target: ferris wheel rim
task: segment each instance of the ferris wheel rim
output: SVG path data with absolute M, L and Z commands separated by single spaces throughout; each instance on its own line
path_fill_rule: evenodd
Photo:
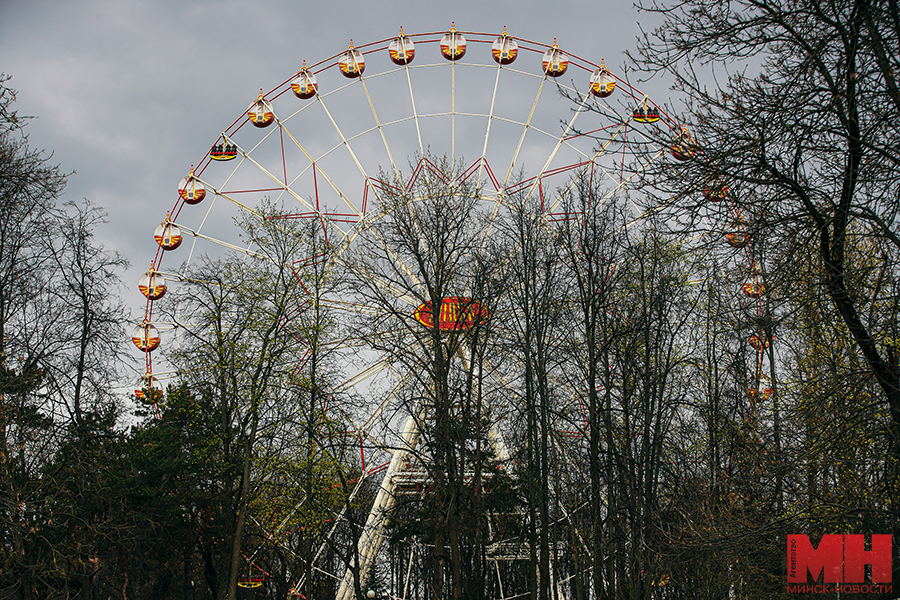
M 425 155 L 420 126 L 421 121 L 450 116 L 452 132 L 458 117 L 485 121 L 484 140 L 480 155 L 471 165 L 477 165 L 476 186 L 490 167 L 486 157 L 493 123 L 506 123 L 521 128 L 521 134 L 501 186 L 496 186 L 492 197 L 485 196 L 481 199 L 494 203 L 484 239 L 488 236 L 498 209 L 503 206 L 512 172 L 526 136 L 531 133 L 553 141 L 555 145 L 539 172 L 532 180 L 528 193 L 533 195 L 562 145 L 578 153 L 583 160 L 574 168 L 600 167 L 605 177 L 617 185 L 606 197 L 611 197 L 627 180 L 619 180 L 595 159 L 603 153 L 602 147 L 591 155 L 573 144 L 566 138 L 589 101 L 607 111 L 620 121 L 619 130 L 628 126 L 630 117 L 622 117 L 586 92 L 563 132 L 555 134 L 531 123 L 549 76 L 498 62 L 494 64 L 453 61 L 393 65 L 376 73 L 364 74 L 324 92 L 319 87 L 313 98 L 281 119 L 273 109 L 275 126 L 248 147 L 243 147 L 233 136 L 247 124 L 245 113 L 221 133 L 221 139 L 236 148 L 241 158 L 218 188 L 205 180 L 203 174 L 213 161 L 209 151 L 195 171 L 199 180 L 207 185 L 212 197 L 199 226 L 195 229 L 182 225 L 186 234 L 193 238 L 182 272 L 192 263 L 198 240 L 205 240 L 228 250 L 252 256 L 252 244 L 241 246 L 200 233 L 215 208 L 219 197 L 258 217 L 264 218 L 226 189 L 231 180 L 248 161 L 272 181 L 270 191 L 277 192 L 276 202 L 288 196 L 302 205 L 313 216 L 331 224 L 331 230 L 343 238 L 338 247 L 338 255 L 348 248 L 355 238 L 381 216 L 350 200 L 356 195 L 343 190 L 319 164 L 342 148 L 346 149 L 367 185 L 373 178 L 352 149 L 355 141 L 377 131 L 388 155 L 392 171 L 397 178 L 401 173 L 384 133 L 384 128 L 409 121 L 415 122 L 420 157 Z M 419 112 L 411 74 L 417 70 L 448 69 L 454 83 L 457 70 L 494 69 L 495 76 L 488 112 L 456 111 L 456 83 L 451 84 L 451 111 Z M 365 82 L 397 74 L 403 71 L 409 91 L 412 115 L 387 121 L 380 119 Z M 289 180 L 269 171 L 252 155 L 276 132 L 283 137 L 285 133 L 309 162 Z M 317 106 L 324 110 L 341 141 L 317 154 L 309 153 L 291 132 L 290 122 Z M 526 120 L 518 120 L 495 113 L 500 79 L 505 74 L 540 80 Z M 325 101 L 335 95 L 345 93 L 355 86 L 363 88 L 375 124 L 346 136 Z M 293 184 L 310 171 L 321 175 L 343 201 L 357 220 L 346 230 L 335 223 L 345 221 L 345 216 L 335 217 L 333 212 L 316 207 L 293 189 Z M 336 68 L 343 51 L 304 67 L 316 75 Z M 537 53 L 557 47 L 511 36 L 523 51 Z M 365 56 L 385 50 L 392 37 L 354 47 Z M 267 93 L 260 91 L 259 99 L 277 99 L 289 91 L 293 75 Z M 589 73 L 600 66 L 567 52 L 571 64 Z M 418 43 L 431 44 L 439 42 L 436 31 L 422 34 L 405 34 Z M 488 44 L 497 34 L 459 31 L 471 36 L 472 44 Z M 648 98 L 617 77 L 619 83 L 636 102 Z M 577 95 L 577 89 L 553 79 L 553 84 Z M 176 203 L 172 211 L 173 219 L 178 219 L 185 204 Z M 161 268 L 163 254 L 158 251 L 152 268 Z M 152 318 L 152 302 L 148 302 L 147 316 Z M 551 204 L 551 211 L 558 206 L 561 196 Z M 456 145 L 451 132 L 451 149 Z M 666 151 L 660 149 L 657 158 Z M 451 150 L 452 161 L 456 150 Z
M 583 161 L 570 172 L 598 167 L 606 179 L 615 184 L 602 201 L 610 197 L 639 175 L 637 171 L 626 178 L 618 178 L 597 160 L 604 151 L 587 152 L 567 139 L 578 117 L 588 111 L 587 104 L 591 102 L 591 107 L 600 106 L 618 119 L 620 131 L 626 129 L 645 138 L 647 144 L 652 146 L 656 142 L 631 125 L 632 115 L 620 116 L 605 103 L 600 103 L 588 93 L 583 93 L 581 105 L 574 111 L 562 133 L 556 134 L 530 123 L 536 112 L 547 83 L 560 84 L 546 74 L 540 75 L 504 64 L 473 64 L 456 61 L 441 62 L 409 64 L 371 74 L 362 74 L 351 80 L 315 96 L 282 119 L 275 112 L 273 129 L 265 133 L 253 144 L 242 147 L 234 138 L 247 125 L 246 114 L 242 114 L 233 124 L 221 132 L 221 139 L 234 145 L 241 158 L 221 185 L 217 186 L 203 178 L 203 173 L 213 162 L 210 150 L 198 165 L 197 176 L 211 194 L 204 217 L 197 228 L 193 229 L 185 225 L 180 225 L 193 239 L 184 269 L 191 264 L 199 239 L 245 255 L 251 255 L 253 244 L 241 246 L 201 233 L 212 213 L 219 197 L 261 219 L 266 217 L 239 200 L 236 194 L 226 188 L 244 166 L 251 165 L 274 183 L 268 191 L 279 191 L 275 201 L 281 201 L 285 195 L 297 202 L 310 213 L 310 217 L 328 221 L 332 231 L 343 239 L 337 246 L 335 264 L 340 261 L 356 237 L 362 234 L 383 216 L 376 211 L 367 211 L 364 199 L 359 206 L 353 199 L 358 195 L 342 189 L 335 176 L 317 165 L 346 148 L 356 169 L 366 185 L 375 178 L 369 170 L 366 161 L 352 147 L 356 141 L 368 140 L 370 135 L 378 135 L 389 158 L 390 170 L 398 180 L 402 180 L 402 170 L 398 165 L 385 133 L 386 128 L 414 122 L 420 162 L 426 155 L 426 148 L 420 127 L 425 120 L 451 118 L 451 164 L 456 160 L 455 132 L 456 118 L 485 120 L 482 151 L 472 165 L 477 167 L 475 177 L 477 189 L 492 168 L 487 159 L 493 125 L 503 123 L 521 128 L 521 135 L 500 186 L 495 186 L 494 196 L 486 194 L 481 200 L 494 205 L 484 237 L 485 241 L 508 192 L 513 171 L 527 134 L 535 133 L 553 141 L 555 147 L 546 155 L 544 163 L 528 188 L 528 195 L 535 194 L 559 151 L 564 145 Z M 496 69 L 489 109 L 484 113 L 456 111 L 456 70 L 477 69 Z M 411 72 L 428 69 L 449 69 L 452 80 L 450 112 L 419 111 Z M 399 75 L 402 71 L 408 88 L 412 114 L 391 120 L 382 120 L 367 87 L 367 82 L 392 75 Z M 523 76 L 540 81 L 527 118 L 519 120 L 495 114 L 501 80 L 507 73 L 511 76 Z M 307 111 L 313 112 L 316 107 L 322 107 L 340 141 L 320 153 L 309 152 L 292 132 L 294 118 L 299 123 Z M 323 177 L 357 220 L 345 228 L 337 225 L 340 221 L 329 212 L 294 190 L 293 185 L 310 173 Z M 374 124 L 348 135 L 341 128 L 339 119 L 328 107 L 332 97 L 337 98 L 355 88 L 361 88 L 368 102 Z M 264 160 L 254 158 L 254 153 L 277 133 L 282 139 L 282 160 L 284 156 L 284 133 L 310 162 L 288 180 L 286 164 L 276 166 L 285 168 L 282 179 L 274 169 L 267 168 Z M 359 382 L 392 368 L 384 357 L 334 387 L 336 392 L 352 388 Z M 368 437 L 372 435 L 372 420 L 385 411 L 389 401 L 401 384 L 397 375 L 397 387 L 383 399 L 369 420 L 353 426 L 360 435 Z M 309 66 L 310 71 L 318 75 L 338 68 L 338 59 L 347 51 L 343 51 Z M 364 55 L 386 51 L 385 44 L 394 37 L 354 47 Z M 288 92 L 293 76 L 263 96 L 275 101 Z M 442 32 L 407 34 L 418 43 L 438 43 L 432 37 Z M 547 50 L 551 46 L 514 37 L 526 53 L 542 46 Z M 600 66 L 576 57 L 571 64 L 589 73 Z M 638 103 L 649 99 L 617 77 L 618 82 L 629 88 L 628 96 Z M 380 447 L 380 451 L 390 451 L 390 447 L 373 437 L 370 441 L 372 447 Z M 551 214 L 560 204 L 563 195 L 558 195 L 550 205 L 546 214 Z M 344 306 L 342 310 L 354 311 L 373 310 L 371 306 Z M 667 151 L 666 146 L 658 146 L 653 161 L 663 158 Z M 172 213 L 175 220 L 181 213 L 184 203 L 177 201 Z M 157 251 L 158 260 L 154 259 L 153 268 L 161 268 L 164 252 Z M 663 113 L 665 124 L 674 129 L 675 120 Z M 404 296 L 396 295 L 397 300 L 414 307 L 417 301 L 405 300 Z M 489 36 L 498 35 L 460 31 L 468 35 Z M 488 44 L 489 40 L 469 40 L 476 44 Z M 174 328 L 187 327 L 176 318 Z M 379 472 L 360 475 L 360 481 Z M 646 217 L 644 212 L 636 218 L 635 222 Z M 577 87 L 568 87 L 574 93 L 579 94 Z M 152 309 L 148 308 L 147 316 L 152 316 Z M 611 136 L 606 144 L 614 143 Z M 567 53 L 570 59 L 575 56 Z

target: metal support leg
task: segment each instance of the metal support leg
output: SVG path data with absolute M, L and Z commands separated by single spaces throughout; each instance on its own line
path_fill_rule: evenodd
M 415 417 L 409 416 L 402 435 L 402 447 L 394 451 L 391 461 L 385 472 L 381 485 L 358 542 L 358 550 L 360 565 L 360 581 L 365 582 L 371 567 L 377 555 L 383 540 L 385 518 L 396 502 L 393 479 L 402 467 L 407 454 L 415 449 L 419 436 L 419 430 Z M 354 596 L 353 571 L 349 567 L 345 572 L 338 591 L 337 600 L 352 600 Z

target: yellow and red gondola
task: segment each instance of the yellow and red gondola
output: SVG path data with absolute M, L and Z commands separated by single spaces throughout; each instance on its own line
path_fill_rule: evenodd
M 228 161 L 234 159 L 237 155 L 237 145 L 224 143 L 222 144 L 217 144 L 212 147 L 210 151 L 210 156 L 213 160 L 220 161 Z
M 726 241 L 731 247 L 739 249 L 747 246 L 751 239 L 751 234 L 748 230 L 748 224 L 743 218 L 739 217 L 731 223 L 730 230 L 725 234 Z
M 450 31 L 443 36 L 440 41 L 440 47 L 442 55 L 448 60 L 455 61 L 463 58 L 466 52 L 466 48 L 467 42 L 465 37 L 456 30 L 454 21 L 451 27 Z
M 649 104 L 647 99 L 645 99 L 642 104 L 638 105 L 633 112 L 633 120 L 642 123 L 653 123 L 659 120 L 660 117 L 658 109 L 654 106 Z
M 569 57 L 559 49 L 556 39 L 555 38 L 552 47 L 545 52 L 542 57 L 542 70 L 545 75 L 551 77 L 560 77 L 567 71 L 569 63 Z
M 193 165 L 188 175 L 181 180 L 178 187 L 179 195 L 185 203 L 193 205 L 200 203 L 205 198 L 206 192 L 205 187 L 201 181 L 194 174 Z
M 680 161 L 686 161 L 693 157 L 696 151 L 696 146 L 691 135 L 683 125 L 670 148 L 670 152 L 673 158 Z
M 147 273 L 141 276 L 138 285 L 139 289 L 144 296 L 151 300 L 156 300 L 162 298 L 165 294 L 167 290 L 166 281 L 162 274 L 154 270 L 151 266 Z
M 291 88 L 296 97 L 303 99 L 309 99 L 313 97 L 317 94 L 317 82 L 314 74 L 308 71 L 304 59 L 301 69 L 291 83 Z
M 390 58 L 393 63 L 401 66 L 410 64 L 413 60 L 415 56 L 415 47 L 413 41 L 404 34 L 402 27 L 400 27 L 400 31 L 397 37 L 390 42 L 388 49 Z
M 362 53 L 358 50 L 356 50 L 351 40 L 348 50 L 342 55 L 338 62 L 340 70 L 345 77 L 350 78 L 358 78 L 365 72 L 365 59 Z
M 248 109 L 247 113 L 250 120 L 253 125 L 260 128 L 265 128 L 272 124 L 275 118 L 274 112 L 271 104 L 264 97 L 261 90 L 257 99 Z
M 144 352 L 151 352 L 159 347 L 161 341 L 158 330 L 151 323 L 144 321 L 132 331 L 132 341 L 137 348 Z
M 604 60 L 601 60 L 600 68 L 593 72 L 590 79 L 590 91 L 595 97 L 605 98 L 611 95 L 615 89 L 616 85 L 615 79 L 605 66 Z
M 760 270 L 757 264 L 753 264 L 749 278 L 742 284 L 742 290 L 745 295 L 752 298 L 759 298 L 766 293 L 768 289 L 767 285 L 763 280 Z
M 158 379 L 148 371 L 145 375 L 141 376 L 135 385 L 134 395 L 140 401 L 150 404 L 160 404 L 163 399 L 163 394 L 162 387 Z
M 518 54 L 518 45 L 516 41 L 508 35 L 506 28 L 504 25 L 503 33 L 495 39 L 492 45 L 492 54 L 494 61 L 502 65 L 508 65 L 515 61 Z
M 183 238 L 180 229 L 175 223 L 171 221 L 167 214 L 165 221 L 158 225 L 154 232 L 154 238 L 158 245 L 165 250 L 175 250 L 181 245 Z

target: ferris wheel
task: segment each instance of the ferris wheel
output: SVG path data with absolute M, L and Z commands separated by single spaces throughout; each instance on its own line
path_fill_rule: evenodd
M 234 228 L 233 219 L 266 197 L 286 207 L 291 217 L 318 222 L 340 262 L 353 261 L 352 249 L 384 215 L 378 208 L 381 196 L 397 181 L 411 181 L 423 174 L 472 183 L 478 192 L 487 231 L 509 195 L 524 194 L 539 201 L 545 221 L 575 218 L 564 206 L 561 193 L 579 177 L 602 183 L 606 198 L 640 195 L 641 172 L 658 161 L 689 161 L 697 150 L 689 133 L 657 103 L 604 65 L 563 50 L 558 44 L 526 40 L 509 34 L 460 31 L 453 26 L 449 30 L 396 36 L 350 47 L 324 59 L 307 64 L 267 91 L 248 92 L 249 107 L 221 132 L 210 135 L 210 147 L 172 188 L 173 206 L 154 232 L 156 252 L 138 287 L 146 299 L 144 318 L 132 334 L 133 343 L 145 356 L 146 372 L 134 393 L 153 407 L 162 397 L 162 380 L 173 374 L 153 369 L 156 351 L 177 345 L 180 329 L 189 326 L 190 315 L 171 323 L 160 322 L 154 304 L 169 293 L 177 295 L 193 261 L 202 254 L 253 253 Z M 389 361 L 373 352 L 367 365 L 351 360 L 334 388 L 385 391 L 356 422 L 355 436 L 374 442 L 360 445 L 360 481 L 367 478 L 381 484 L 359 544 L 363 573 L 374 565 L 383 535 L 383 520 L 402 474 L 403 453 L 385 450 L 409 444 L 416 434 L 413 419 L 400 419 L 392 429 L 374 417 L 389 412 L 389 396 L 404 377 Z M 732 218 L 724 239 L 731 247 L 744 249 L 751 270 L 742 292 L 758 303 L 766 288 L 750 246 L 749 227 L 736 208 L 728 207 Z M 410 316 L 429 326 L 458 309 L 463 296 L 447 299 L 439 309 L 415 302 L 409 305 Z M 713 182 L 702 190 L 706 201 L 730 205 L 730 192 L 725 182 Z M 349 318 L 358 317 L 359 303 L 337 298 L 333 304 Z M 349 570 L 332 574 L 340 583 L 339 598 L 351 598 Z M 768 341 L 761 333 L 749 339 L 761 365 Z M 498 430 L 493 448 L 501 462 L 509 458 Z M 445 174 L 432 156 L 443 156 L 459 168 Z M 261 586 L 265 573 L 255 569 L 243 583 Z M 471 321 L 490 308 L 477 306 L 466 313 Z M 378 440 L 392 435 L 402 440 Z

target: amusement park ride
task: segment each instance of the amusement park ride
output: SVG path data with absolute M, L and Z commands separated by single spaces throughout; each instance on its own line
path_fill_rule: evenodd
M 178 185 L 173 206 L 154 232 L 156 252 L 138 287 L 147 300 L 143 319 L 132 334 L 133 343 L 145 356 L 146 372 L 134 390 L 138 399 L 154 409 L 164 400 L 161 379 L 172 374 L 154 372 L 152 356 L 157 349 L 175 346 L 182 323 L 157 323 L 153 304 L 168 293 L 170 283 L 182 281 L 193 257 L 216 249 L 247 252 L 230 225 L 230 216 L 267 194 L 278 202 L 295 204 L 297 218 L 320 220 L 336 239 L 331 244 L 343 255 L 381 214 L 370 208 L 369 195 L 379 198 L 386 185 L 379 172 L 399 175 L 407 161 L 416 172 L 430 152 L 446 153 L 452 163 L 468 165 L 458 177 L 475 182 L 487 214 L 495 215 L 505 196 L 525 193 L 540 200 L 546 222 L 579 217 L 561 210 L 561 195 L 550 188 L 566 189 L 577 176 L 604 183 L 609 191 L 600 203 L 615 195 L 629 199 L 639 192 L 639 175 L 657 161 L 689 161 L 700 151 L 689 132 L 648 97 L 604 66 L 562 51 L 555 40 L 549 45 L 508 35 L 458 31 L 453 27 L 447 32 L 405 34 L 357 46 L 351 42 L 347 50 L 306 66 L 267 92 L 260 91 L 247 110 L 228 126 Z M 422 475 L 403 469 L 419 435 L 416 419 L 409 415 L 398 437 L 361 455 L 362 478 L 381 477 L 381 484 L 358 545 L 363 579 L 376 560 L 383 537 L 385 517 L 408 481 Z M 750 226 L 733 201 L 727 180 L 710 182 L 700 193 L 708 206 L 726 207 L 730 217 L 721 239 L 739 252 L 749 276 L 740 289 L 762 311 L 761 298 L 768 289 L 753 252 Z M 426 305 L 410 306 L 410 313 L 424 327 L 445 326 L 463 330 L 490 312 L 480 304 L 460 313 L 461 298 L 446 298 L 439 312 Z M 754 398 L 772 396 L 771 388 L 758 389 L 768 338 L 759 332 L 748 339 L 757 356 L 756 386 L 748 394 Z M 356 373 L 345 373 L 344 387 L 363 384 L 377 373 L 389 376 L 391 365 L 380 362 Z M 510 458 L 500 430 L 490 432 L 491 446 L 501 464 Z M 352 573 L 334 573 L 340 581 L 339 600 L 352 598 Z M 240 582 L 245 588 L 263 584 L 265 574 L 257 568 Z M 387 434 L 373 427 L 356 433 L 369 439 Z M 163 265 L 173 259 L 183 264 L 180 271 Z M 387 410 L 380 400 L 371 413 Z

